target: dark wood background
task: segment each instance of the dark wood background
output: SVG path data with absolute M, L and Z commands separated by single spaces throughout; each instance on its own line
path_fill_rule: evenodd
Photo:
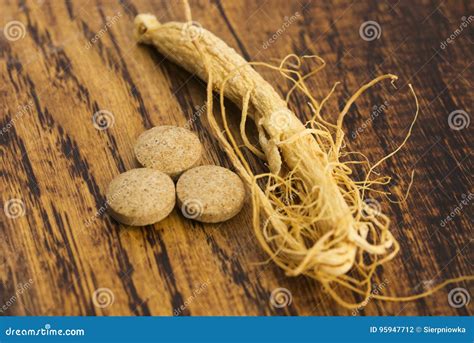
M 289 278 L 273 264 L 257 264 L 267 259 L 254 239 L 249 203 L 237 217 L 220 225 L 205 225 L 184 219 L 176 209 L 169 218 L 153 226 L 138 228 L 121 226 L 106 215 L 95 216 L 105 204 L 104 192 L 113 176 L 137 166 L 131 149 L 137 136 L 146 129 L 161 124 L 185 125 L 206 101 L 204 83 L 168 61 L 152 49 L 136 45 L 132 36 L 134 15 L 144 12 L 155 13 L 162 21 L 185 20 L 182 4 L 176 1 L 90 1 L 2 0 L 0 61 L 1 149 L 1 185 L 2 203 L 0 239 L 0 315 L 172 315 L 178 313 L 184 315 L 352 315 L 352 311 L 339 307 L 321 288 L 318 282 L 304 277 Z M 332 120 L 353 91 L 376 75 L 389 72 L 399 75 L 397 92 L 386 82 L 365 94 L 349 112 L 346 125 L 349 148 L 364 152 L 373 162 L 391 151 L 401 142 L 413 117 L 415 105 L 406 85 L 412 82 L 420 100 L 421 114 L 405 150 L 382 166 L 381 171 L 394 177 L 394 197 L 400 196 L 406 188 L 411 170 L 416 169 L 415 182 L 408 202 L 398 205 L 380 199 L 382 208 L 393 219 L 392 230 L 401 244 L 401 254 L 377 273 L 377 282 L 384 282 L 383 294 L 404 295 L 421 292 L 450 277 L 473 274 L 472 201 L 460 208 L 463 199 L 472 193 L 472 125 L 461 130 L 450 129 L 448 117 L 452 111 L 465 111 L 468 120 L 472 111 L 472 61 L 474 40 L 471 23 L 443 49 L 441 45 L 473 11 L 473 1 L 311 1 L 303 0 L 190 1 L 194 20 L 215 33 L 249 60 L 269 61 L 290 54 L 320 54 L 329 65 L 308 83 L 318 100 L 325 96 L 335 81 L 342 82 L 324 114 Z M 448 304 L 448 291 L 459 286 L 471 292 L 472 283 L 460 283 L 446 288 L 429 297 L 409 303 L 370 302 L 358 315 L 473 315 L 472 302 L 456 310 Z M 232 167 L 214 140 L 204 117 L 190 122 L 206 147 L 204 162 Z M 292 293 L 292 303 L 277 309 L 268 302 L 272 291 L 281 286 Z M 380 38 L 365 42 L 358 33 L 361 24 L 372 19 L 381 26 Z M 93 114 L 101 109 L 113 113 L 114 124 L 105 130 L 97 130 L 92 123 Z M 92 301 L 95 290 L 106 287 L 113 295 L 113 302 L 103 309 Z M 18 20 L 25 30 L 18 40 L 7 39 L 6 24 Z M 283 95 L 290 87 L 271 71 L 260 71 Z M 302 96 L 292 98 L 292 107 L 304 118 L 310 114 Z M 25 211 L 15 218 L 7 207 L 16 198 Z M 387 100 L 387 111 L 370 119 L 373 106 L 381 106 Z M 441 221 L 457 208 L 457 213 L 443 226 Z M 269 40 L 286 22 L 290 24 Z M 348 299 L 357 300 L 352 294 L 344 293 Z M 238 117 L 239 111 L 234 108 L 230 113 Z

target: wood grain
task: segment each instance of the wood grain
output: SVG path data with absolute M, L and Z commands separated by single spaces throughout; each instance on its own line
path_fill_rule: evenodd
M 17 1 L 1 0 L 3 34 L 0 41 L 1 167 L 2 205 L 0 239 L 0 315 L 350 315 L 354 313 L 339 306 L 325 293 L 317 282 L 304 277 L 289 278 L 272 263 L 258 264 L 267 260 L 253 236 L 249 203 L 237 217 L 220 225 L 205 225 L 184 219 L 176 209 L 169 218 L 155 225 L 142 228 L 123 227 L 103 213 L 105 188 L 115 175 L 137 166 L 132 149 L 136 137 L 147 128 L 161 124 L 191 125 L 205 146 L 205 162 L 231 167 L 199 111 L 205 100 L 205 84 L 147 47 L 136 45 L 132 37 L 133 17 L 140 12 L 155 13 L 162 21 L 185 20 L 182 5 L 176 1 L 54 1 L 39 0 Z M 382 207 L 393 220 L 393 232 L 402 245 L 399 256 L 377 272 L 377 280 L 384 283 L 384 294 L 404 295 L 422 291 L 448 278 L 473 273 L 472 202 L 459 209 L 461 201 L 472 193 L 471 127 L 453 131 L 448 124 L 448 115 L 458 109 L 472 114 L 472 30 L 465 30 L 443 49 L 439 45 L 458 29 L 464 17 L 473 11 L 472 1 L 434 2 L 360 1 L 191 1 L 194 20 L 217 34 L 247 59 L 265 61 L 291 54 L 320 54 L 329 65 L 308 83 L 317 98 L 322 99 L 337 80 L 342 82 L 324 114 L 331 120 L 353 91 L 376 75 L 389 72 L 399 75 L 396 91 L 387 83 L 372 89 L 353 106 L 347 118 L 348 147 L 364 152 L 373 162 L 388 153 L 401 142 L 416 110 L 406 84 L 413 83 L 420 101 L 421 116 L 404 151 L 383 165 L 383 172 L 395 176 L 393 197 L 401 197 L 406 188 L 412 168 L 417 173 L 409 201 L 400 205 L 382 201 Z M 400 303 L 372 301 L 357 315 L 473 315 L 472 303 L 456 309 L 448 304 L 448 292 L 455 287 L 470 288 L 472 284 L 460 282 L 419 301 Z M 281 308 L 272 307 L 268 298 L 277 287 L 287 288 L 292 294 L 291 305 Z M 359 34 L 359 26 L 370 19 L 381 26 L 380 38 L 365 42 Z M 91 121 L 95 112 L 104 110 L 113 114 L 113 126 L 98 131 Z M 94 292 L 105 287 L 113 293 L 113 303 L 103 308 L 93 301 Z M 23 25 L 25 35 L 17 40 L 8 39 L 6 25 L 14 20 Z M 266 69 L 260 71 L 283 95 L 291 86 Z M 291 106 L 305 119 L 309 113 L 304 97 L 294 96 Z M 17 218 L 7 207 L 17 198 L 25 209 Z M 372 108 L 386 102 L 388 110 L 371 118 Z M 253 157 L 248 157 L 258 171 L 265 167 Z M 458 211 L 445 225 L 440 224 L 457 207 Z M 236 118 L 240 112 L 231 107 L 230 112 Z

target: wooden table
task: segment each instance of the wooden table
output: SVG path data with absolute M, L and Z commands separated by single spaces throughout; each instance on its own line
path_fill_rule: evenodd
M 472 303 L 456 308 L 449 305 L 448 292 L 458 286 L 470 292 L 471 283 L 453 284 L 427 298 L 407 303 L 392 303 L 373 300 L 356 312 L 339 307 L 316 281 L 303 277 L 288 277 L 272 263 L 258 264 L 267 258 L 257 243 L 251 226 L 250 202 L 237 217 L 220 225 L 205 225 L 185 219 L 177 210 L 157 225 L 139 228 L 121 226 L 104 213 L 105 189 L 114 176 L 137 166 L 132 150 L 136 137 L 146 129 L 159 124 L 191 125 L 205 146 L 204 162 L 232 167 L 211 133 L 205 116 L 197 115 L 205 101 L 205 83 L 165 59 L 151 48 L 136 45 L 132 36 L 134 15 L 145 12 L 155 13 L 161 21 L 184 20 L 183 6 L 177 1 L 64 1 L 28 0 L 18 3 L 3 0 L 0 64 L 1 91 L 2 223 L 0 234 L 0 315 L 437 315 L 473 315 Z M 321 100 L 337 80 L 342 82 L 325 112 L 332 121 L 354 90 L 375 76 L 388 72 L 398 74 L 397 91 L 387 81 L 362 96 L 350 110 L 346 124 L 348 148 L 364 152 L 372 162 L 391 152 L 404 139 L 416 107 L 407 85 L 412 82 L 420 101 L 421 115 L 405 148 L 379 170 L 394 177 L 392 198 L 400 198 L 406 190 L 413 168 L 417 174 L 408 201 L 397 205 L 379 198 L 382 208 L 392 219 L 392 229 L 402 248 L 396 259 L 378 270 L 375 280 L 383 289 L 383 294 L 404 295 L 422 292 L 449 278 L 473 274 L 472 190 L 472 160 L 468 142 L 473 127 L 465 124 L 472 114 L 472 23 L 459 30 L 473 9 L 472 2 L 402 1 L 271 1 L 200 1 L 190 1 L 194 19 L 219 36 L 249 60 L 268 61 L 290 54 L 319 54 L 329 64 L 318 76 L 309 80 L 310 90 Z M 291 291 L 292 302 L 283 308 L 271 306 L 269 299 L 277 287 Z M 270 70 L 260 71 L 283 95 L 291 86 Z M 292 98 L 292 107 L 305 119 L 310 113 L 303 95 Z M 375 36 L 358 32 L 368 20 L 375 30 Z M 236 118 L 241 112 L 231 105 L 230 114 Z M 109 121 L 92 121 L 96 112 Z M 255 167 L 263 170 L 263 164 L 253 161 Z M 344 292 L 349 300 L 361 299 Z

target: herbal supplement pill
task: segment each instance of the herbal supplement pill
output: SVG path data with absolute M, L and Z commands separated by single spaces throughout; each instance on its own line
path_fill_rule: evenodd
M 178 203 L 184 216 L 188 218 L 197 220 L 202 222 L 211 223 L 221 222 L 229 219 L 236 215 L 241 209 L 244 203 L 245 191 L 244 185 L 238 175 L 227 169 L 219 166 L 207 165 L 193 168 L 183 173 L 179 179 L 176 186 Z
M 178 176 L 184 171 L 196 165 L 200 159 L 202 150 L 202 146 L 197 136 L 190 131 L 184 128 L 173 126 L 158 126 L 144 132 L 139 136 L 134 148 L 135 155 L 140 164 L 146 167 L 162 171 L 174 178 Z
M 113 218 L 126 225 L 141 226 L 152 224 L 157 222 L 168 216 L 175 206 L 175 187 L 173 181 L 167 174 L 153 169 L 143 168 L 138 168 L 123 173 L 113 179 L 108 188 L 106 194 L 109 212 Z

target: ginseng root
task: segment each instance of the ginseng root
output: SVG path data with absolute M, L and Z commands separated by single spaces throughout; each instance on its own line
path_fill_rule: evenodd
M 277 66 L 259 62 L 247 62 L 223 41 L 210 32 L 189 22 L 185 23 L 173 22 L 162 24 L 152 15 L 142 14 L 135 18 L 135 34 L 139 42 L 153 45 L 166 57 L 207 82 L 207 114 L 210 125 L 237 170 L 252 192 L 253 226 L 258 241 L 273 260 L 291 276 L 306 275 L 319 280 L 337 302 L 348 308 L 356 308 L 368 298 L 372 289 L 372 277 L 376 267 L 393 258 L 399 250 L 399 245 L 390 231 L 390 219 L 366 200 L 371 192 L 387 194 L 376 187 L 388 184 L 391 179 L 387 176 L 372 177 L 377 166 L 400 150 L 410 135 L 418 114 L 418 102 L 415 95 L 416 112 L 406 137 L 397 149 L 372 166 L 368 161 L 366 175 L 363 181 L 353 181 L 351 164 L 360 162 L 347 159 L 352 154 L 345 150 L 343 124 L 344 118 L 357 98 L 368 89 L 383 80 L 396 81 L 398 76 L 390 74 L 380 76 L 360 88 L 349 100 L 338 116 L 336 123 L 330 123 L 321 116 L 323 106 L 335 89 L 337 83 L 326 98 L 319 102 L 309 92 L 304 80 L 324 67 L 325 63 L 320 57 L 289 55 Z M 255 175 L 241 151 L 240 147 L 228 126 L 224 101 L 225 96 L 241 108 L 240 138 L 248 149 L 267 163 L 270 172 Z M 252 66 L 266 67 L 278 72 L 294 84 L 285 101 Z M 295 90 L 303 92 L 310 101 L 311 119 L 304 125 L 286 105 L 290 95 Z M 364 301 L 352 303 L 341 298 L 334 289 L 334 282 L 364 296 Z M 245 123 L 249 116 L 257 125 L 259 146 L 252 145 L 245 132 Z M 218 124 L 213 112 L 213 91 L 219 92 L 223 128 Z M 315 59 L 321 66 L 303 76 L 298 69 L 306 59 Z M 427 295 L 419 295 L 398 300 L 408 300 Z M 387 300 L 397 300 L 397 298 L 379 296 Z M 411 93 L 415 94 L 410 84 Z

